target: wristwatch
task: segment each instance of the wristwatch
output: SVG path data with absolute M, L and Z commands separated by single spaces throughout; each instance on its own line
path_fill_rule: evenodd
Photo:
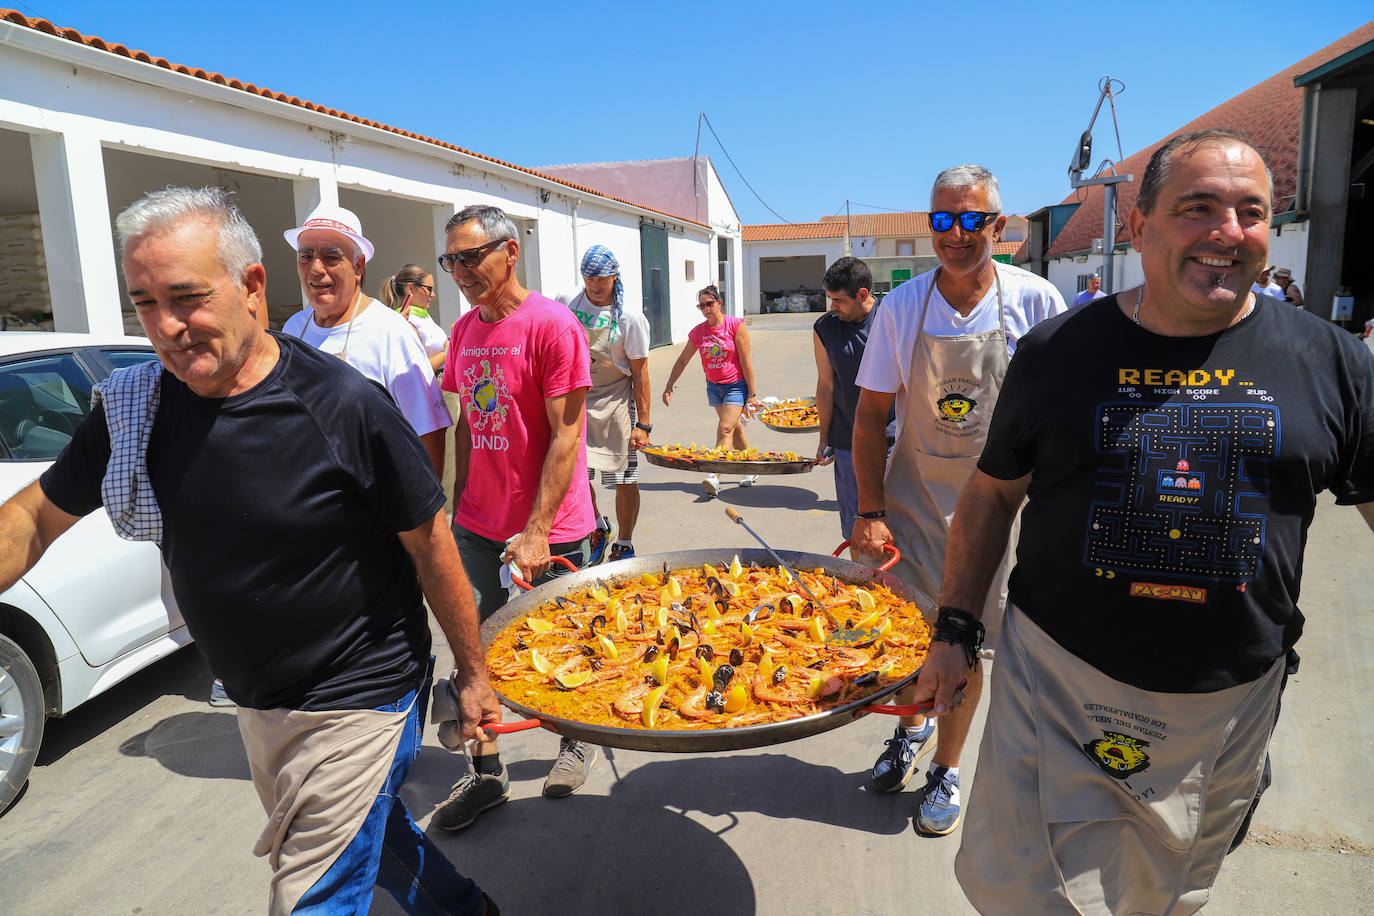
M 634 423 L 634 428 L 641 430 L 645 432 L 652 432 L 653 427 L 652 424 L 648 424 L 639 422 Z

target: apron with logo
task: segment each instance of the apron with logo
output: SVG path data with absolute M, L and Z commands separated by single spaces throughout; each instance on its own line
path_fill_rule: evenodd
M 955 873 L 971 903 L 982 912 L 1023 912 L 1026 901 L 1037 901 L 1036 912 L 1075 914 L 1187 914 L 1200 909 L 1258 788 L 1282 684 L 1284 658 L 1257 680 L 1211 693 L 1164 693 L 1143 690 L 1112 679 L 1069 652 L 1013 605 L 1007 607 L 976 776 L 969 797 Z
M 986 440 L 989 424 L 1010 359 L 1005 327 L 1005 309 L 999 273 L 996 278 L 999 321 L 997 329 L 949 337 L 924 334 L 924 321 L 939 272 L 937 268 L 923 300 L 912 356 L 908 394 L 901 429 L 888 462 L 884 481 L 888 526 L 903 557 L 894 572 L 932 597 L 938 599 L 951 520 L 962 488 L 973 472 Z M 988 632 L 987 645 L 993 648 L 1011 564 L 1009 549 L 993 580 L 982 617 Z M 1017 540 L 1014 529 L 1009 544 Z
M 619 473 L 627 468 L 631 435 L 630 400 L 633 395 L 632 378 L 624 374 L 615 364 L 612 357 L 612 345 L 620 331 L 618 323 L 612 321 L 608 326 L 597 329 L 587 328 L 591 386 L 586 397 L 586 448 L 588 469 Z M 586 301 L 584 291 L 572 302 L 575 307 L 579 300 Z

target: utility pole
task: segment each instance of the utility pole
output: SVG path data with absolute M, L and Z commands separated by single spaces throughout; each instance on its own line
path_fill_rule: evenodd
M 852 256 L 852 244 L 850 220 L 850 202 L 847 198 L 846 203 L 845 242 L 844 252 L 846 257 Z
M 1092 130 L 1101 108 L 1102 102 L 1113 95 L 1113 80 L 1107 75 L 1099 84 L 1100 94 L 1088 127 L 1081 136 L 1069 169 L 1071 187 L 1075 189 L 1099 184 L 1104 187 L 1103 262 L 1101 282 L 1101 290 L 1110 296 L 1114 291 L 1114 273 L 1113 264 L 1116 230 L 1116 213 L 1117 185 L 1124 182 L 1133 182 L 1133 175 L 1111 174 L 1103 177 L 1084 179 L 1081 173 L 1091 165 Z M 1115 165 L 1105 159 L 1103 165 L 1111 165 L 1114 173 Z M 1113 103 L 1113 119 L 1115 122 L 1115 112 Z

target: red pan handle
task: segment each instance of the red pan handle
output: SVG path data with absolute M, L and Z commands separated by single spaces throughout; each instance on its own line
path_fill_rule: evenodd
M 934 697 L 921 703 L 906 705 L 895 705 L 873 704 L 863 707 L 856 711 L 856 715 L 864 713 L 875 713 L 899 716 L 909 716 L 921 714 L 930 711 L 934 705 Z M 962 690 L 967 686 L 968 681 L 965 677 L 955 690 Z
M 499 734 L 507 734 L 541 727 L 545 724 L 537 718 L 522 720 L 517 722 L 489 724 L 481 726 L 484 731 Z
M 579 571 L 578 567 L 563 556 L 553 555 L 550 560 L 556 563 L 560 563 L 573 572 Z M 528 591 L 533 589 L 534 587 L 513 573 L 511 575 L 513 583 L 523 590 Z
M 891 543 L 882 545 L 885 551 L 891 554 L 891 558 L 878 567 L 882 572 L 891 569 L 901 558 L 900 551 Z M 844 550 L 851 545 L 851 540 L 845 540 L 833 551 L 832 556 L 839 557 Z

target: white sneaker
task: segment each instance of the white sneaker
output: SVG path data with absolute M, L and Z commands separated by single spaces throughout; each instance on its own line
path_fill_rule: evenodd
M 719 490 L 719 478 L 717 474 L 710 474 L 703 479 L 701 483 L 703 488 L 708 495 L 712 497 L 718 496 Z
M 758 475 L 747 475 L 742 477 L 739 483 L 739 486 L 744 487 L 749 487 L 754 485 L 758 479 Z

